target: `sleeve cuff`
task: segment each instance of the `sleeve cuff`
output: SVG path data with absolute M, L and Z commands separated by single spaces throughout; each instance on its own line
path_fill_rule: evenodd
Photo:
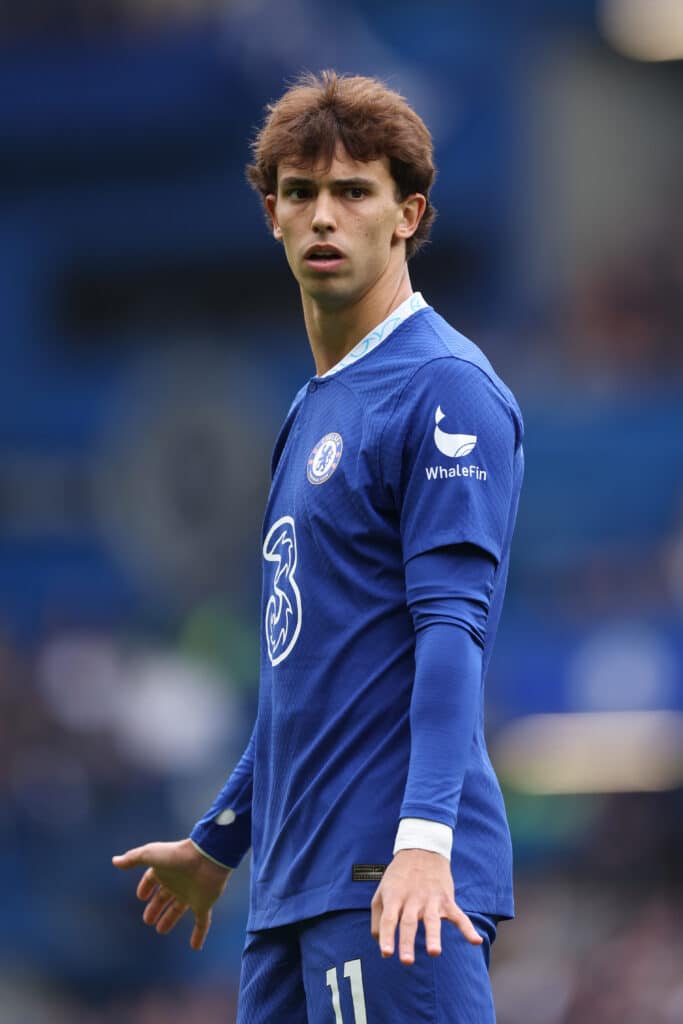
M 200 853 L 222 867 L 236 868 L 239 864 L 251 845 L 251 813 L 236 816 L 232 813 L 230 820 L 222 820 L 223 811 L 217 815 L 211 810 L 191 831 L 189 837 Z
M 443 823 L 421 818 L 402 818 L 399 824 L 393 850 L 394 854 L 403 849 L 421 849 L 440 854 L 450 862 L 453 839 L 453 829 Z
M 209 854 L 199 846 L 197 842 L 191 837 L 189 837 L 194 848 L 204 857 L 216 865 L 226 870 L 232 871 L 233 869 L 228 865 L 221 862 Z

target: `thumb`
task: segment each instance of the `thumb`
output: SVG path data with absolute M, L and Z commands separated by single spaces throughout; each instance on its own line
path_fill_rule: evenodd
M 114 855 L 112 858 L 112 864 L 116 867 L 120 869 L 126 870 L 139 865 L 147 863 L 143 858 L 144 847 L 131 849 L 120 855 Z
M 116 855 L 112 857 L 112 862 L 115 867 L 125 870 L 136 867 L 143 866 L 162 866 L 168 858 L 164 856 L 164 847 L 168 844 L 160 843 L 153 843 L 133 848 L 120 855 Z

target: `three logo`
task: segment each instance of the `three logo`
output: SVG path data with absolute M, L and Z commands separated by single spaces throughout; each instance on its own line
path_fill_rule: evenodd
M 269 659 L 274 667 L 288 656 L 296 643 L 301 629 L 302 617 L 301 597 L 295 576 L 298 559 L 297 543 L 294 519 L 290 516 L 283 516 L 275 522 L 268 532 L 263 545 L 263 556 L 266 561 L 274 564 L 271 592 L 266 605 L 265 616 L 265 635 Z

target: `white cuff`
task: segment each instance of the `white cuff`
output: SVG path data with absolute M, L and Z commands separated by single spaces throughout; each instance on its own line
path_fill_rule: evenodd
M 426 819 L 414 818 L 402 818 L 399 823 L 393 853 L 406 849 L 421 849 L 440 854 L 450 861 L 453 841 L 453 829 L 442 823 Z

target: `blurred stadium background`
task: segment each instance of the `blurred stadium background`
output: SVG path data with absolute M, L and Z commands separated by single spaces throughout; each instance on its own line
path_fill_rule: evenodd
M 500 928 L 493 973 L 500 1024 L 672 1024 L 683 1020 L 683 205 L 683 5 L 677 0 L 480 0 L 317 3 L 313 0 L 4 0 L 0 4 L 0 727 L 0 1018 L 4 1024 L 185 1024 L 232 1020 L 247 902 L 247 866 L 234 877 L 202 955 L 189 952 L 187 927 L 162 940 L 142 926 L 131 879 L 111 869 L 110 854 L 150 839 L 183 836 L 217 789 L 244 743 L 255 706 L 260 526 L 270 446 L 293 392 L 312 371 L 294 285 L 242 177 L 252 128 L 286 79 L 306 68 L 377 74 L 405 93 L 434 130 L 439 168 L 434 244 L 412 264 L 413 281 L 431 303 L 482 346 L 521 400 L 527 424 L 527 472 L 506 609 L 489 680 L 489 743 L 506 792 L 516 851 L 518 921 Z

